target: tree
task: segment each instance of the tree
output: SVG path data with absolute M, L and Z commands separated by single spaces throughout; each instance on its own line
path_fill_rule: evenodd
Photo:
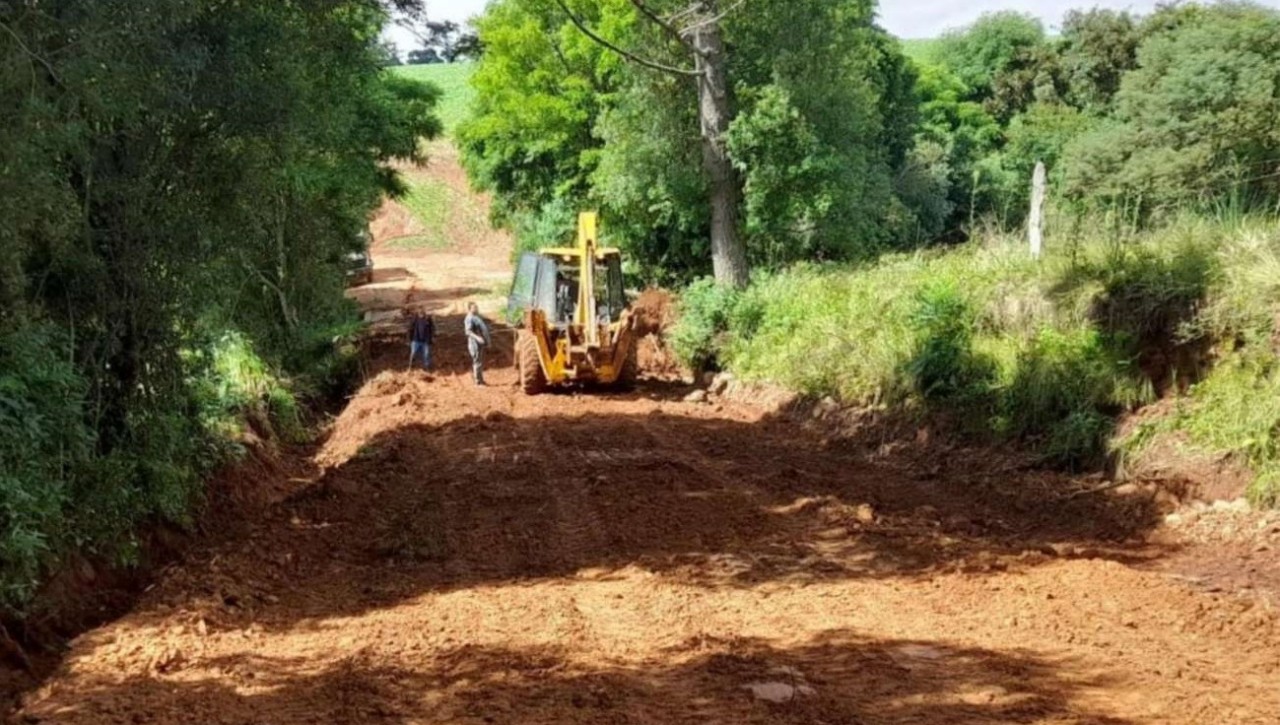
M 1079 139 L 1068 149 L 1067 191 L 1076 198 L 1100 204 L 1127 207 L 1142 217 L 1191 205 L 1213 204 L 1230 198 L 1242 204 L 1273 199 L 1280 188 L 1277 160 L 1280 156 L 1280 131 L 1274 121 L 1280 114 L 1280 13 L 1249 4 L 1223 4 L 1184 10 L 1163 20 L 1137 49 L 1137 67 L 1123 77 L 1115 101 L 1114 120 Z
M 412 33 L 423 46 L 409 54 L 411 64 L 446 62 L 452 63 L 462 59 L 475 59 L 482 53 L 482 46 L 476 33 L 466 29 L 452 21 L 430 21 L 421 12 L 408 14 L 398 19 L 398 25 Z
M 393 67 L 402 65 L 398 47 L 393 41 L 387 41 L 380 44 L 380 49 L 383 59 L 380 64 L 385 67 Z
M 425 48 L 423 49 L 417 49 L 409 52 L 408 57 L 408 63 L 412 65 L 435 64 L 444 62 L 435 48 Z
M 476 90 L 475 113 L 459 127 L 458 136 L 463 162 L 474 185 L 493 194 L 495 221 L 516 227 L 539 227 L 530 220 L 551 206 L 580 207 L 591 190 L 590 178 L 598 163 L 601 140 L 593 134 L 594 125 L 608 99 L 620 88 L 621 59 L 581 34 L 551 0 L 507 0 L 491 4 L 476 25 L 487 50 L 469 81 Z M 610 3 L 585 2 L 576 8 L 585 22 L 598 24 L 603 13 L 622 5 L 617 1 Z M 572 223 L 561 231 L 571 235 Z
M 1012 11 L 985 14 L 970 26 L 944 34 L 938 45 L 932 60 L 949 68 L 970 91 L 974 100 L 983 100 L 991 96 L 994 79 L 1020 59 L 1026 57 L 1024 53 L 1045 43 L 1044 29 L 1039 20 L 1032 16 Z
M 1070 89 L 1068 94 L 1071 104 L 1086 111 L 1106 111 L 1120 87 L 1122 77 L 1136 66 L 1138 45 L 1141 39 L 1138 25 L 1129 13 L 1095 8 L 1087 11 L 1073 10 L 1068 13 L 1063 22 L 1061 49 L 1061 68 Z
M 378 39 L 387 11 L 375 0 L 302 0 L 286 3 L 229 3 L 216 0 L 0 3 L 0 388 L 8 405 L 0 410 L 0 606 L 20 605 L 47 564 L 75 548 L 128 555 L 137 524 L 162 520 L 182 523 L 200 497 L 199 476 L 228 452 L 225 409 L 245 403 L 226 396 L 227 381 L 213 361 L 221 340 L 237 339 L 258 366 L 322 386 L 336 336 L 358 319 L 343 295 L 342 261 L 384 194 L 401 190 L 392 159 L 420 159 L 420 139 L 441 130 L 432 112 L 439 91 L 383 71 L 386 54 Z
M 926 168 L 939 170 L 946 175 L 950 214 L 945 226 L 952 230 L 957 230 L 996 206 L 989 181 L 983 179 L 979 166 L 980 162 L 997 151 L 1003 141 L 1002 128 L 994 117 L 986 111 L 982 103 L 970 100 L 972 93 L 956 75 L 942 65 L 926 65 L 919 70 L 916 91 L 919 102 L 920 124 L 915 147 L 924 154 L 917 157 Z
M 697 89 L 703 169 L 709 181 L 711 255 L 715 278 L 721 284 L 741 288 L 750 280 L 746 253 L 740 234 L 741 181 L 730 157 L 726 142 L 734 114 L 727 68 L 729 62 L 720 24 L 729 10 L 722 13 L 719 0 L 699 0 L 662 17 L 641 0 L 631 0 L 641 17 L 666 32 L 692 61 L 692 68 L 664 64 L 643 58 L 610 42 L 585 25 L 562 0 L 555 0 L 576 27 L 598 44 L 644 67 L 664 73 L 693 79 Z
M 479 25 L 487 49 L 475 75 L 478 113 L 462 129 L 464 160 L 474 180 L 494 193 L 501 214 L 518 229 L 545 230 L 548 224 L 520 222 L 523 214 L 556 221 L 566 205 L 595 204 L 608 216 L 607 232 L 651 278 L 675 282 L 712 271 L 713 176 L 707 169 L 708 134 L 704 132 L 702 101 L 692 52 L 675 25 L 665 29 L 629 0 L 563 1 L 578 20 L 576 25 L 555 0 L 505 0 L 492 4 Z M 915 123 L 914 76 L 894 41 L 872 25 L 872 4 L 861 0 L 835 2 L 767 0 L 719 19 L 725 54 L 726 100 L 732 113 L 722 140 L 738 194 L 737 230 L 748 265 L 775 267 L 800 259 L 864 256 L 916 234 L 915 209 L 896 198 L 896 181 L 907 160 Z M 681 25 L 692 22 L 675 1 L 642 6 L 662 20 L 675 16 Z M 609 43 L 594 41 L 579 25 Z

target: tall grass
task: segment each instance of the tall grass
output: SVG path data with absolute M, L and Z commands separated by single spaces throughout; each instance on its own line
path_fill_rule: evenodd
M 1245 455 L 1265 480 L 1280 479 L 1280 365 L 1275 354 L 1280 345 L 1280 234 L 1274 225 L 1187 219 L 1159 231 L 1125 238 L 1051 239 L 1045 259 L 1031 260 L 1021 239 L 994 234 L 963 247 L 895 255 L 862 265 L 809 265 L 757 278 L 745 292 L 729 294 L 698 287 L 686 299 L 684 316 L 675 334 L 678 352 L 694 365 L 711 361 L 748 379 L 771 381 L 812 396 L 834 396 L 852 403 L 892 406 L 910 414 L 945 413 L 966 431 L 1000 440 L 1016 440 L 1043 452 L 1049 460 L 1072 467 L 1098 464 L 1111 446 L 1145 446 L 1157 433 L 1180 431 L 1204 449 Z M 1133 441 L 1113 441 L 1117 418 L 1155 399 L 1157 390 L 1179 391 L 1178 378 L 1197 373 L 1175 360 L 1188 350 L 1204 351 L 1214 341 L 1218 363 L 1192 390 L 1177 414 Z M 1276 492 L 1259 483 L 1258 500 L 1275 500 Z
M 1280 506 L 1280 228 L 1244 223 L 1215 249 L 1217 276 L 1192 319 L 1181 326 L 1180 336 L 1212 342 L 1213 366 L 1167 415 L 1145 423 L 1117 446 L 1126 454 L 1135 455 L 1164 436 L 1172 436 L 1205 454 L 1230 456 L 1254 469 L 1256 477 L 1249 494 L 1256 505 Z

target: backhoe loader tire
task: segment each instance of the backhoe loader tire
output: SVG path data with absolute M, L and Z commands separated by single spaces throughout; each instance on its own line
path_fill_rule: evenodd
M 539 347 L 535 338 L 530 333 L 523 331 L 519 335 L 517 343 L 517 354 L 520 385 L 523 392 L 528 395 L 538 395 L 545 391 L 547 383 L 541 364 Z

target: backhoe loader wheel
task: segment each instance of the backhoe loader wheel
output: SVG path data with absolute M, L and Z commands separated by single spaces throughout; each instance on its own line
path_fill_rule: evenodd
M 517 343 L 517 354 L 520 383 L 523 393 L 530 395 L 536 395 L 544 392 L 546 385 L 546 379 L 541 365 L 539 348 L 536 339 L 526 331 L 522 331 L 519 335 Z

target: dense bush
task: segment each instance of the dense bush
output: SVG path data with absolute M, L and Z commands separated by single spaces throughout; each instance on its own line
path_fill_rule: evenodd
M 161 520 L 185 523 L 200 499 L 200 476 L 234 451 L 245 418 L 288 440 L 305 436 L 298 396 L 321 396 L 350 373 L 353 359 L 343 342 L 359 320 L 344 294 L 344 255 L 364 244 L 360 234 L 383 195 L 404 190 L 389 161 L 420 158 L 420 139 L 440 131 L 432 112 L 439 91 L 384 73 L 377 38 L 388 11 L 376 0 L 274 3 L 56 1 L 0 5 L 0 389 L 0 606 L 21 607 L 50 563 L 74 550 L 132 561 L 138 526 Z
M 24 602 L 38 581 L 42 566 L 55 551 L 66 524 L 70 479 L 90 458 L 95 437 L 85 417 L 87 385 L 68 358 L 68 342 L 54 327 L 41 324 L 0 336 L 0 537 L 0 605 L 13 606 Z
M 671 343 L 678 358 L 687 367 L 696 371 L 717 367 L 719 350 L 724 344 L 723 338 L 729 331 L 735 308 L 739 303 L 739 293 L 733 289 L 718 285 L 710 278 L 697 281 L 687 287 L 681 297 L 679 308 L 679 322 L 672 332 Z

